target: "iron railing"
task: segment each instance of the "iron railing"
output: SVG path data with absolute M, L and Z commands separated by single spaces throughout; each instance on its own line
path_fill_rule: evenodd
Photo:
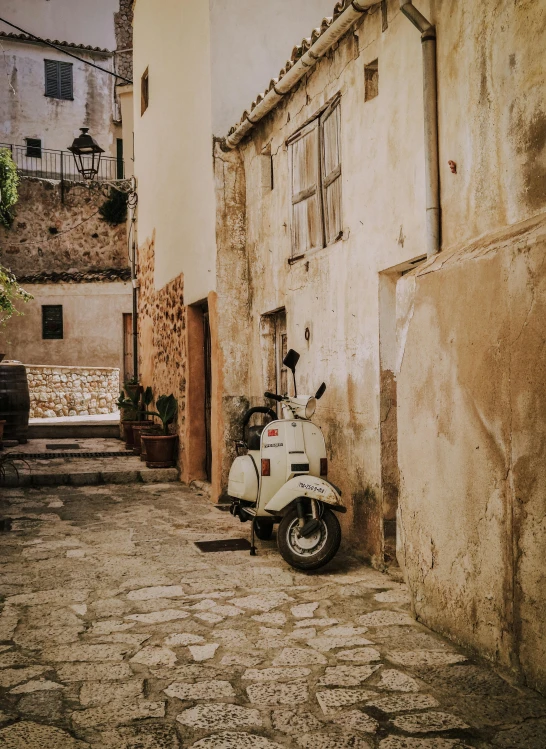
M 24 176 L 29 176 L 57 180 L 64 182 L 80 182 L 84 180 L 77 170 L 73 155 L 67 151 L 47 149 L 35 146 L 0 143 L 0 147 L 9 149 L 20 174 Z M 110 181 L 124 178 L 124 163 L 122 158 L 102 156 L 99 167 L 99 172 L 95 179 L 99 181 Z

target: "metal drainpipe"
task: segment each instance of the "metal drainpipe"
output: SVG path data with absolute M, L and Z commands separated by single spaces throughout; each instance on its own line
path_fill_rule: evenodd
M 411 0 L 400 0 L 400 7 L 402 12 L 421 33 L 423 60 L 424 131 L 425 137 L 426 216 L 427 253 L 429 257 L 439 253 L 441 244 L 441 220 L 439 168 L 438 121 L 437 95 L 436 42 L 436 29 L 413 5 Z

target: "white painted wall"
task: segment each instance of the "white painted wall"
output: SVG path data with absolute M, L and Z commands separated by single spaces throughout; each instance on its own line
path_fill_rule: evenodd
M 2 0 L 0 7 L 2 17 L 27 31 L 44 38 L 100 47 L 110 50 L 115 49 L 115 43 L 113 14 L 119 10 L 119 0 Z M 0 23 L 0 31 L 20 33 L 5 24 Z
M 205 297 L 215 284 L 215 206 L 212 159 L 211 86 L 209 24 L 209 8 L 206 2 L 195 3 L 163 0 L 160 14 L 154 0 L 138 0 L 135 7 L 134 26 L 134 97 L 135 173 L 138 179 L 139 200 L 138 215 L 138 238 L 141 245 L 155 235 L 155 284 L 158 289 L 178 275 L 184 272 L 184 301 L 190 303 Z M 141 115 L 140 78 L 148 67 L 149 74 L 149 108 Z
M 37 44 L 1 39 L 4 53 L 0 55 L 0 78 L 3 88 L 3 94 L 0 98 L 0 142 L 24 145 L 27 137 L 40 138 L 44 149 L 66 149 L 83 125 L 90 127 L 92 135 L 108 155 L 115 155 L 115 138 L 121 137 L 120 128 L 113 124 L 113 96 L 114 78 L 68 57 L 54 49 Z M 73 62 L 73 100 L 61 100 L 45 96 L 44 59 Z M 91 55 L 78 51 L 78 56 L 112 70 L 112 57 Z
M 294 46 L 310 35 L 313 29 L 319 25 L 324 16 L 332 16 L 334 0 L 278 0 L 260 3 L 255 0 L 209 0 L 211 17 L 212 117 L 213 133 L 218 136 L 224 136 L 232 125 L 238 121 L 242 113 L 277 74 L 290 57 Z

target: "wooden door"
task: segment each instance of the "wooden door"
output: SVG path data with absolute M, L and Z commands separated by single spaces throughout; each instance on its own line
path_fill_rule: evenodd
M 123 313 L 123 378 L 124 382 L 132 379 L 134 375 L 133 360 L 133 346 L 132 323 L 132 313 Z

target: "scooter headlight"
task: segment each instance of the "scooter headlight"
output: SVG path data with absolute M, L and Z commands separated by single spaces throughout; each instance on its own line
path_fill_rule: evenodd
M 316 401 L 315 397 L 310 397 L 305 407 L 305 417 L 306 419 L 310 419 L 313 415 L 315 413 L 316 407 Z

